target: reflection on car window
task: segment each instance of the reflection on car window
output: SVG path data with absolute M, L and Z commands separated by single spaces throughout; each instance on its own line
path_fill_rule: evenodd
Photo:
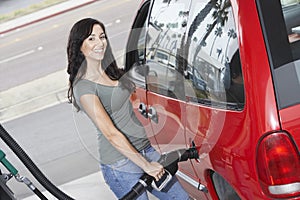
M 281 0 L 281 3 L 283 7 L 293 5 L 300 3 L 300 0 Z
M 239 54 L 237 36 L 231 5 L 229 0 L 221 1 L 216 1 L 203 0 L 199 1 L 195 1 L 191 7 L 192 10 L 187 28 L 188 37 L 186 47 L 187 59 L 188 63 L 185 67 L 186 83 L 186 95 L 190 101 L 218 106 L 223 105 L 230 109 L 242 109 L 244 102 L 244 90 L 243 79 Z
M 292 53 L 292 55 L 294 59 L 292 60 L 296 60 L 300 59 L 300 0 L 281 0 L 283 14 L 287 33 L 288 37 L 288 41 L 289 41 Z
M 150 91 L 178 99 L 184 99 L 184 83 L 182 63 L 185 62 L 182 56 L 183 55 L 181 51 L 184 40 L 184 38 L 186 27 L 186 23 L 188 15 L 188 11 L 190 4 L 190 0 L 179 0 L 175 1 L 158 1 L 154 4 L 149 21 L 149 27 L 147 36 L 146 63 L 149 68 L 149 73 L 147 77 L 147 87 Z

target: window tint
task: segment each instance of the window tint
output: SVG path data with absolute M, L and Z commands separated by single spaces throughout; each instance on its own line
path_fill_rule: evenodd
M 149 72 L 147 78 L 147 86 L 150 91 L 160 94 L 179 99 L 185 99 L 184 92 L 183 63 L 184 61 L 181 50 L 183 46 L 188 15 L 188 10 L 191 2 L 187 0 L 167 1 L 154 1 L 154 3 L 149 20 L 149 25 L 147 37 L 146 60 L 146 64 L 149 68 Z
M 224 107 L 231 109 L 242 109 L 244 104 L 244 89 L 238 45 L 237 36 L 231 5 L 229 0 L 221 0 L 215 1 L 202 0 L 198 1 L 194 1 L 191 7 L 187 29 L 186 56 L 188 62 L 185 68 L 185 81 L 186 95 L 190 101 L 198 103 Z

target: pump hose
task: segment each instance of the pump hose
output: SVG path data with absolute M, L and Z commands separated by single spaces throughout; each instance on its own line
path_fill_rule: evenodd
M 38 181 L 40 184 L 59 200 L 72 200 L 74 199 L 70 197 L 57 188 L 54 184 L 49 181 L 46 177 L 33 162 L 30 158 L 25 152 L 16 142 L 3 127 L 0 123 L 0 136 L 1 138 L 11 149 L 23 163 L 26 167 Z
M 48 200 L 38 189 L 34 189 L 33 192 L 42 200 Z

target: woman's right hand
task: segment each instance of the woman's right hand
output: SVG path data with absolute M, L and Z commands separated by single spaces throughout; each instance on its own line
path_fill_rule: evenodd
M 144 171 L 149 175 L 153 177 L 157 181 L 162 177 L 165 172 L 163 167 L 160 163 L 156 162 L 151 162 L 145 167 Z

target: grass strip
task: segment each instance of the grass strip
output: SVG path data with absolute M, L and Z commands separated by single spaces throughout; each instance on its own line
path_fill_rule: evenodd
M 0 23 L 2 23 L 19 17 L 32 13 L 45 8 L 61 3 L 68 0 L 45 0 L 45 1 L 35 4 L 29 6 L 25 8 L 19 9 L 7 14 L 1 15 L 0 16 Z

